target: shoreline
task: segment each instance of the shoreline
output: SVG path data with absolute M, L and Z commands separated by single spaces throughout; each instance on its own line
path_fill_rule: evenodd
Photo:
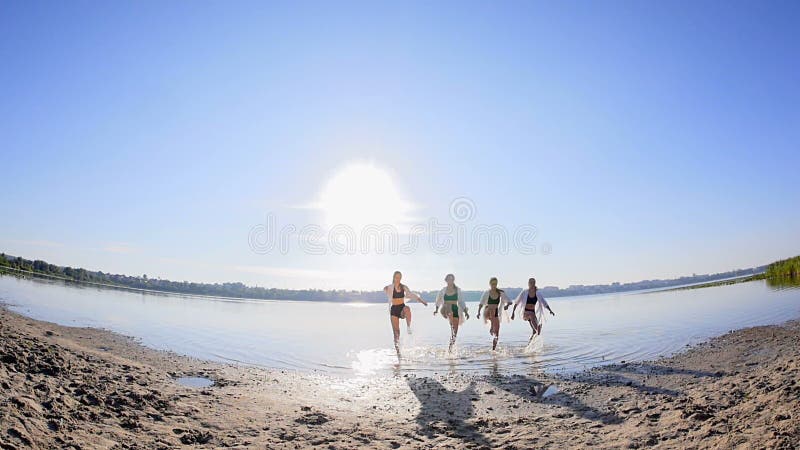
M 759 274 L 730 278 L 708 282 L 688 285 L 665 289 L 662 291 L 672 291 L 687 290 L 707 288 L 710 287 L 725 286 L 761 280 L 768 280 L 764 272 Z
M 800 444 L 800 320 L 733 331 L 657 361 L 608 365 L 569 375 L 551 375 L 535 372 L 525 375 L 447 373 L 426 378 L 409 375 L 359 379 L 212 362 L 147 348 L 130 338 L 101 329 L 68 327 L 31 319 L 0 306 L 0 448 L 172 448 L 176 446 L 260 448 L 425 448 L 436 447 L 477 448 L 562 448 L 566 447 L 629 448 L 660 446 L 667 448 L 750 447 L 793 448 Z M 213 379 L 216 385 L 204 388 L 185 387 L 174 380 L 181 376 L 198 376 Z
M 137 293 L 193 298 L 217 300 L 250 302 L 255 301 L 308 302 L 326 302 L 339 304 L 354 303 L 380 304 L 385 303 L 384 299 L 369 301 L 336 301 L 324 300 L 268 298 L 223 296 L 154 289 L 150 289 L 73 279 L 39 272 L 9 267 L 0 266 L 0 276 L 7 275 L 25 279 L 59 281 L 71 284 L 90 286 L 102 289 L 118 290 Z M 654 293 L 688 289 L 694 289 L 740 283 L 765 279 L 764 273 L 750 275 L 740 275 L 711 281 L 664 287 L 649 288 L 569 295 L 560 295 L 552 296 L 552 299 L 586 297 L 609 295 L 618 295 L 642 293 Z

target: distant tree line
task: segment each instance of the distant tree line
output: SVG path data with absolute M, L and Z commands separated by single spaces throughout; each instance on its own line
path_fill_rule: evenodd
M 95 282 L 103 282 L 106 280 L 102 276 L 102 272 L 91 272 L 81 268 L 77 269 L 70 267 L 61 267 L 39 260 L 32 261 L 24 259 L 20 257 L 12 257 L 4 253 L 0 253 L 0 267 L 4 267 L 63 278 L 67 278 L 74 281 Z
M 247 286 L 239 282 L 215 283 L 200 283 L 149 278 L 147 275 L 133 276 L 106 273 L 99 271 L 89 271 L 83 268 L 61 267 L 39 260 L 32 261 L 2 253 L 0 257 L 0 272 L 4 268 L 17 272 L 22 271 L 44 276 L 60 278 L 72 281 L 101 284 L 121 288 L 150 290 L 182 294 L 255 299 L 342 302 L 386 302 L 386 297 L 382 291 L 329 290 L 309 289 L 299 290 L 268 288 Z M 762 273 L 767 269 L 766 265 L 754 268 L 713 274 L 696 275 L 664 280 L 646 280 L 629 283 L 615 283 L 603 285 L 574 285 L 564 289 L 553 286 L 547 286 L 539 289 L 546 297 L 555 297 L 600 294 L 662 288 L 713 281 L 728 278 Z M 800 266 L 800 256 L 789 260 L 773 263 L 769 268 L 777 273 L 792 273 L 796 275 Z M 478 301 L 482 291 L 463 291 L 467 301 Z M 521 292 L 522 288 L 506 288 L 507 293 L 512 299 Z M 424 291 L 419 293 L 425 298 L 432 301 L 437 291 Z

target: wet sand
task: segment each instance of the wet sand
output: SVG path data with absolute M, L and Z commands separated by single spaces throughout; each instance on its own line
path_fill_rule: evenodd
M 66 327 L 33 320 L 0 308 L 0 449 L 31 448 L 173 448 L 182 446 L 252 448 L 650 448 L 797 448 L 800 444 L 800 322 L 738 330 L 659 361 L 611 365 L 567 377 L 539 374 L 507 376 L 500 373 L 481 376 L 452 372 L 426 378 L 403 374 L 372 379 L 346 379 L 323 375 L 213 363 L 146 348 L 131 339 L 104 330 Z M 208 377 L 216 382 L 212 387 L 187 387 L 176 382 L 175 377 Z

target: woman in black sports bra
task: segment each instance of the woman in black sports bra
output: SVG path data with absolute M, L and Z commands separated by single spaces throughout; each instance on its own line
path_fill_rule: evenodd
M 532 330 L 532 334 L 528 344 L 530 344 L 537 335 L 541 335 L 545 307 L 551 315 L 556 316 L 550 307 L 548 303 L 538 290 L 535 278 L 531 277 L 529 280 L 529 288 L 521 291 L 514 305 L 511 317 L 513 321 L 518 305 L 522 310 L 522 319 L 530 324 Z
M 419 295 L 413 292 L 405 285 L 401 283 L 402 275 L 400 271 L 395 271 L 393 275 L 393 283 L 385 287 L 384 291 L 387 295 L 388 300 L 390 304 L 390 319 L 393 331 L 394 339 L 394 345 L 399 359 L 400 355 L 399 347 L 400 329 L 400 319 L 405 319 L 407 324 L 407 332 L 411 335 L 411 310 L 405 303 L 405 299 L 408 298 L 419 302 L 427 306 L 427 302 L 422 299 Z

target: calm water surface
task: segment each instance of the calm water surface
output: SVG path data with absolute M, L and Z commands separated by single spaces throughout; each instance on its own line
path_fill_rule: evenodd
M 380 375 L 398 371 L 425 374 L 450 371 L 528 373 L 537 369 L 553 372 L 573 371 L 613 362 L 652 359 L 679 351 L 687 345 L 745 326 L 773 324 L 800 317 L 800 289 L 776 290 L 759 281 L 703 289 L 554 298 L 549 302 L 556 314 L 544 324 L 543 338 L 526 347 L 531 328 L 521 321 L 502 324 L 498 353 L 491 352 L 491 339 L 482 320 L 470 319 L 459 331 L 457 351 L 451 356 L 446 351 L 450 326 L 439 316 L 432 316 L 433 308 L 412 302 L 414 333 L 408 337 L 402 325 L 404 362 L 397 368 L 387 304 L 339 304 L 335 303 L 247 300 L 240 301 L 119 291 L 66 283 L 0 276 L 0 300 L 13 310 L 33 318 L 70 326 L 99 327 L 134 337 L 147 346 L 211 360 L 357 376 Z M 474 314 L 478 304 L 467 304 Z

